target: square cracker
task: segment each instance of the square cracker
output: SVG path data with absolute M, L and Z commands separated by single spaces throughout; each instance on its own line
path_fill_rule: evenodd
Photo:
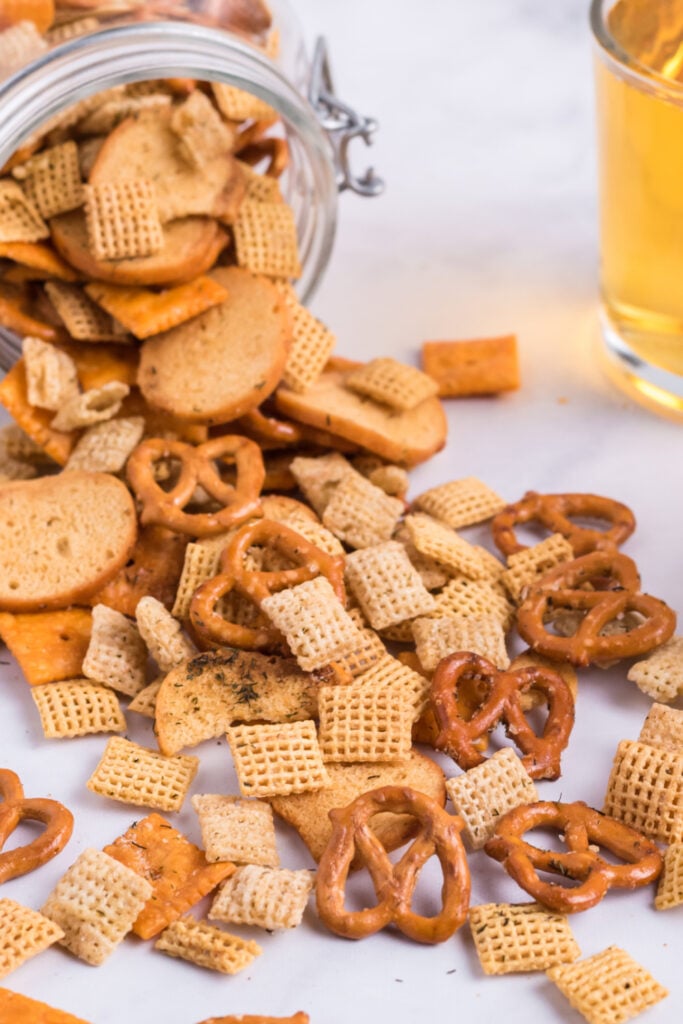
M 29 685 L 33 686 L 79 677 L 82 673 L 82 666 L 90 641 L 92 617 L 88 609 L 70 608 L 59 611 L 20 614 L 0 613 L 0 636 L 17 661 Z
M 346 544 L 354 548 L 365 548 L 387 541 L 391 538 L 395 527 L 404 510 L 404 503 L 399 499 L 391 497 L 360 474 L 347 474 L 333 492 L 322 516 L 324 525 Z
M 148 256 L 160 251 L 164 244 L 164 237 L 158 210 L 156 192 L 153 182 L 143 178 L 130 178 L 118 181 L 84 186 L 86 222 L 89 241 L 93 254 L 97 260 L 114 260 Z
M 683 753 L 683 710 L 677 710 L 655 702 L 650 709 L 638 737 L 639 742 L 678 753 Z
M 455 809 L 466 824 L 462 834 L 473 850 L 480 850 L 492 835 L 501 815 L 521 805 L 536 802 L 539 798 L 535 786 L 520 760 L 511 748 L 505 747 L 498 751 L 480 765 L 446 781 L 446 789 Z
M 322 686 L 319 695 L 319 741 L 324 761 L 341 762 L 387 762 L 404 760 L 411 748 L 413 708 L 407 693 L 395 686 L 370 685 L 362 679 L 345 686 Z
M 3 898 L 0 902 L 0 978 L 5 977 L 29 959 L 43 951 L 63 937 L 63 932 L 61 928 L 43 915 L 12 900 Z
M 152 887 L 144 878 L 101 851 L 87 848 L 61 878 L 45 903 L 42 912 L 64 930 L 64 936 L 59 941 L 75 955 L 89 964 L 100 965 L 108 958 L 132 927 L 136 917 L 152 894 Z
M 662 873 L 659 879 L 657 891 L 654 903 L 656 910 L 665 910 L 683 904 L 683 842 L 670 844 L 665 852 L 664 857 L 664 865 Z
M 499 669 L 508 669 L 510 662 L 505 643 L 505 634 L 497 618 L 489 615 L 476 618 L 460 617 L 419 618 L 413 621 L 412 630 L 420 663 L 426 671 L 433 672 L 441 660 L 454 652 L 463 651 L 473 652 L 489 660 Z
M 494 394 L 520 388 L 520 375 L 516 335 L 508 335 L 493 338 L 459 341 L 430 341 L 422 344 L 422 363 L 424 371 L 437 382 L 442 397 Z
M 269 804 L 258 800 L 241 798 L 236 796 L 213 794 L 200 794 L 192 797 L 192 804 L 199 818 L 203 844 L 208 862 L 231 861 L 239 865 L 250 864 L 266 867 L 278 867 L 279 863 L 272 810 Z
M 92 628 L 89 646 L 82 667 L 83 675 L 129 696 L 133 696 L 145 687 L 147 650 L 136 626 L 127 617 L 103 604 L 96 604 L 92 611 Z
M 629 680 L 636 683 L 641 690 L 656 701 L 663 703 L 670 703 L 683 693 L 683 636 L 674 636 L 664 644 L 658 647 L 645 658 L 633 664 L 626 675 Z
M 348 373 L 344 379 L 345 387 L 399 411 L 406 411 L 414 408 L 426 399 L 437 394 L 438 386 L 429 376 L 415 367 L 404 364 L 390 357 L 374 359 Z
M 104 848 L 104 852 L 148 880 L 152 888 L 152 895 L 138 915 L 131 930 L 142 939 L 151 939 L 187 911 L 235 871 L 232 863 L 210 864 L 202 851 L 160 815 L 153 813 L 140 821 L 134 822 L 126 832 Z
M 683 754 L 655 747 L 639 742 L 624 740 L 618 746 L 608 783 L 603 812 L 642 832 L 655 841 L 670 843 L 683 841 Z
M 173 956 L 189 961 L 197 965 L 226 974 L 235 974 L 247 967 L 262 952 L 261 948 L 256 942 L 234 936 L 204 922 L 185 916 L 168 927 L 157 941 L 154 948 Z
M 307 870 L 291 870 L 247 865 L 240 868 L 223 884 L 214 900 L 208 915 L 210 920 L 261 927 L 270 931 L 297 927 L 301 922 L 314 881 L 314 874 Z
M 233 756 L 240 789 L 244 796 L 272 796 L 303 792 L 324 788 L 329 781 L 318 742 L 314 721 L 307 720 L 292 723 L 261 725 L 244 724 L 230 727 L 227 731 L 227 737 Z
M 167 757 L 120 737 L 114 737 L 109 740 L 99 764 L 87 782 L 87 786 L 91 791 L 118 801 L 166 811 L 179 811 L 199 766 L 199 758 L 192 756 L 182 755 Z
M 415 499 L 414 506 L 451 527 L 457 529 L 482 522 L 494 516 L 504 508 L 505 502 L 485 484 L 476 478 L 468 477 L 445 483 L 425 491 Z
M 278 278 L 298 278 L 301 273 L 301 265 L 299 260 L 296 224 L 293 211 L 286 203 L 278 202 L 268 203 L 247 199 L 241 204 L 237 218 L 233 226 L 237 264 L 255 273 Z
M 88 1022 L 71 1014 L 52 1007 L 42 1002 L 4 988 L 0 988 L 0 1020 L 6 1021 L 10 1024 L 88 1024 Z
M 49 237 L 49 228 L 34 205 L 30 201 L 20 186 L 14 181 L 3 179 L 0 183 L 0 242 L 38 242 Z
M 476 950 L 484 973 L 488 975 L 499 975 L 511 973 L 545 970 L 557 964 L 571 963 L 579 957 L 580 951 L 572 933 L 566 915 L 551 913 L 537 904 L 521 904 L 491 903 L 471 907 L 469 911 L 469 923 Z
M 623 950 L 614 945 L 595 955 L 571 964 L 558 965 L 548 970 L 547 975 L 567 998 L 574 1009 L 584 1017 L 588 1024 L 620 1024 L 636 1016 L 668 995 L 668 991 L 653 978 L 648 971 L 635 961 Z
M 38 709 L 45 738 L 68 738 L 104 732 L 123 732 L 126 728 L 126 721 L 115 693 L 108 687 L 95 684 L 87 679 L 74 679 L 68 681 L 56 682 L 33 687 L 31 694 Z
M 205 311 L 224 302 L 228 297 L 228 293 L 224 287 L 209 277 L 203 276 L 182 284 L 159 291 L 146 288 L 125 287 L 99 282 L 87 284 L 85 290 L 87 295 L 115 321 L 139 339 L 143 340 L 153 335 L 163 332 L 188 321 Z
M 424 586 L 417 570 L 413 567 L 403 546 L 394 540 L 356 551 L 347 556 L 346 573 L 347 580 L 366 617 L 374 629 L 382 629 L 433 611 L 435 607 L 435 600 Z

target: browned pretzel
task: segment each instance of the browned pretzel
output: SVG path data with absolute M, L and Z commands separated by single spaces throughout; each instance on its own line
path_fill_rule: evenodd
M 260 447 L 254 442 L 240 435 L 226 435 L 195 446 L 180 441 L 157 438 L 144 440 L 133 452 L 127 463 L 128 479 L 142 505 L 140 519 L 143 524 L 154 523 L 191 536 L 205 536 L 220 533 L 253 517 L 260 515 L 260 495 L 265 473 Z M 169 490 L 164 490 L 154 477 L 155 467 L 168 460 L 176 460 L 181 464 L 178 479 Z M 183 511 L 191 502 L 198 486 L 223 507 L 218 510 L 201 513 Z M 215 462 L 236 466 L 236 481 L 234 485 L 223 480 L 216 467 Z
M 392 923 L 409 938 L 426 943 L 443 942 L 453 935 L 465 920 L 470 896 L 470 877 L 460 832 L 464 826 L 461 817 L 450 815 L 431 798 L 406 787 L 388 786 L 361 795 L 347 807 L 330 811 L 333 829 L 329 842 L 320 860 L 317 875 L 317 907 L 320 918 L 335 933 L 347 938 L 357 939 L 371 935 Z M 383 845 L 371 829 L 369 823 L 373 816 L 387 811 L 414 816 L 421 825 L 414 841 L 396 864 L 392 863 Z M 434 855 L 438 857 L 443 874 L 442 909 L 435 917 L 424 917 L 410 909 L 419 873 L 427 861 Z M 344 906 L 345 884 L 356 851 L 369 872 L 378 898 L 377 906 L 357 911 L 347 911 Z
M 235 578 L 229 574 L 222 573 L 201 585 L 194 593 L 190 605 L 189 616 L 192 627 L 197 638 L 209 646 L 225 646 L 254 651 L 263 650 L 272 650 L 280 646 L 283 641 L 282 635 L 267 620 L 264 613 L 259 613 L 263 621 L 259 624 L 250 626 L 229 621 L 225 616 L 218 611 L 221 600 L 236 588 Z
M 574 700 L 566 681 L 554 671 L 532 666 L 506 672 L 500 671 L 487 659 L 471 652 L 457 652 L 443 659 L 438 666 L 431 684 L 430 703 L 437 719 L 440 731 L 434 742 L 436 749 L 444 751 L 466 770 L 481 764 L 486 759 L 478 742 L 501 722 L 505 723 L 506 733 L 523 752 L 522 763 L 532 779 L 554 779 L 559 776 L 561 752 L 566 747 L 574 721 Z M 538 736 L 530 726 L 522 709 L 521 694 L 532 688 L 541 691 L 549 708 L 542 736 Z M 469 718 L 461 708 L 460 691 L 476 676 L 488 692 Z
M 517 627 L 520 634 L 535 651 L 555 660 L 564 660 L 578 666 L 585 666 L 594 661 L 609 660 L 640 655 L 662 644 L 672 636 L 676 623 L 676 615 L 663 601 L 640 592 L 640 579 L 635 563 L 628 557 L 615 551 L 597 551 L 560 565 L 546 575 L 529 592 L 517 611 Z M 566 610 L 583 612 L 583 617 L 575 633 L 569 636 L 559 636 L 548 631 L 546 624 L 558 613 Z M 604 635 L 605 626 L 618 620 L 628 625 L 629 613 L 637 613 L 637 623 L 621 632 Z
M 25 799 L 23 788 L 17 775 L 9 769 L 0 769 L 0 795 L 2 799 L 0 806 L 0 851 L 10 835 L 23 820 L 39 821 L 46 826 L 45 830 L 30 843 L 0 854 L 0 883 L 27 873 L 43 865 L 60 853 L 70 839 L 73 828 L 73 816 L 65 806 L 54 800 L 42 798 Z
M 612 499 L 590 494 L 558 494 L 544 495 L 529 490 L 519 502 L 508 506 L 495 516 L 492 522 L 493 539 L 500 551 L 507 556 L 525 549 L 526 545 L 519 542 L 514 530 L 518 524 L 539 523 L 553 533 L 560 533 L 568 540 L 577 556 L 597 550 L 617 547 L 632 534 L 635 528 L 635 517 L 628 507 Z M 602 521 L 611 525 L 605 530 L 581 526 L 572 521 L 572 517 Z
M 538 902 L 557 913 L 572 913 L 588 909 L 600 901 L 610 887 L 635 888 L 653 882 L 660 874 L 663 861 L 657 846 L 636 830 L 577 801 L 571 804 L 540 801 L 515 808 L 502 816 L 498 822 L 493 836 L 483 847 L 487 854 L 500 862 L 515 881 Z M 559 852 L 540 849 L 524 841 L 524 833 L 533 828 L 550 828 L 562 835 L 568 850 Z M 538 871 L 555 873 L 583 884 L 572 887 L 541 880 Z M 601 847 L 627 863 L 615 864 L 604 859 L 596 847 Z

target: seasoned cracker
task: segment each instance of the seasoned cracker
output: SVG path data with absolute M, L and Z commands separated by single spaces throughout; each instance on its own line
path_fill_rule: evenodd
M 155 944 L 154 948 L 173 956 L 189 961 L 197 965 L 226 974 L 235 974 L 244 969 L 262 952 L 261 948 L 256 942 L 231 935 L 213 926 L 186 916 L 175 922 L 165 930 Z
M 405 523 L 410 540 L 417 551 L 422 555 L 432 560 L 452 574 L 460 574 L 472 579 L 485 579 L 490 577 L 490 567 L 481 556 L 481 549 L 467 542 L 451 529 L 432 517 L 420 513 L 406 516 Z
M 666 843 L 683 841 L 683 752 L 674 752 L 650 746 L 644 743 L 625 740 L 619 744 L 608 783 L 603 812 L 642 832 L 653 840 Z
M 307 870 L 291 870 L 251 865 L 241 867 L 223 884 L 214 900 L 208 915 L 209 919 L 226 923 L 243 924 L 263 928 L 270 931 L 295 928 L 300 924 L 314 883 L 314 874 Z
M 118 801 L 165 811 L 179 811 L 199 766 L 199 759 L 193 756 L 181 755 L 169 757 L 143 747 L 121 737 L 113 737 L 108 742 L 99 764 L 87 782 L 87 786 L 91 791 Z
M 274 868 L 279 866 L 272 809 L 268 804 L 262 801 L 242 798 L 234 796 L 213 794 L 200 794 L 192 797 L 192 804 L 199 818 L 203 844 L 208 862 L 230 861 L 240 865 L 248 864 Z
M 424 371 L 438 383 L 440 397 L 452 397 L 493 394 L 518 389 L 520 385 L 519 361 L 516 335 L 508 335 L 494 338 L 463 341 L 425 342 L 422 347 L 422 363 Z
M 89 647 L 92 625 L 92 617 L 89 610 L 80 608 L 70 608 L 64 610 L 22 614 L 0 613 L 0 637 L 16 659 L 28 684 L 34 686 L 74 678 L 82 674 L 83 661 Z
M 99 850 L 86 849 L 58 882 L 42 909 L 42 913 L 61 927 L 65 935 L 59 941 L 76 956 L 92 965 L 100 965 L 106 960 L 131 929 L 138 914 L 152 894 L 152 885 L 134 871 Z
M 415 367 L 404 364 L 390 357 L 374 359 L 360 367 L 349 372 L 344 379 L 344 385 L 355 392 L 399 411 L 406 411 L 414 408 L 426 399 L 437 394 L 438 388 L 436 383 L 426 374 Z
M 58 281 L 47 281 L 44 287 L 52 305 L 72 338 L 90 342 L 113 341 L 123 342 L 127 336 L 125 329 L 91 300 L 80 286 Z
M 34 205 L 30 201 L 20 186 L 15 182 L 3 178 L 0 182 L 0 242 L 38 242 L 50 236 L 49 228 Z M 0 51 L 2 36 L 7 33 L 0 33 Z
M 188 162 L 199 169 L 214 158 L 232 150 L 234 142 L 234 134 L 218 113 L 208 97 L 196 88 L 183 103 L 174 108 L 170 122 L 171 129 L 176 134 L 181 152 Z
M 299 258 L 296 225 L 292 209 L 288 204 L 280 202 L 268 203 L 247 199 L 241 204 L 237 218 L 233 226 L 237 264 L 255 273 L 278 278 L 298 278 L 302 272 Z
M 498 619 L 492 616 L 482 616 L 475 618 L 418 618 L 412 622 L 412 630 L 415 641 L 417 654 L 424 669 L 429 672 L 433 672 L 441 660 L 454 652 L 465 651 L 477 654 L 489 660 L 500 669 L 507 669 L 511 663 L 506 649 L 504 632 Z
M 496 752 L 483 763 L 446 782 L 446 789 L 456 811 L 462 818 L 465 824 L 463 836 L 473 850 L 480 850 L 493 834 L 500 816 L 521 805 L 533 803 L 539 799 L 536 788 L 520 760 L 511 748 L 505 747 Z
M 220 557 L 222 548 L 215 546 L 210 547 L 202 543 L 191 543 L 186 546 L 183 567 L 172 611 L 172 615 L 177 619 L 184 620 L 189 616 L 190 605 L 195 591 L 205 582 L 218 574 L 220 567 Z
M 404 503 L 398 499 L 390 497 L 359 474 L 352 473 L 346 475 L 333 492 L 323 514 L 323 523 L 341 540 L 353 548 L 366 548 L 389 540 L 404 509 Z
M 128 396 L 130 389 L 128 385 L 118 381 L 112 381 L 96 388 L 91 389 L 66 401 L 52 421 L 53 429 L 68 432 L 82 429 L 113 419 L 120 410 L 123 399 Z
M 563 562 L 573 560 L 575 556 L 572 546 L 564 536 L 556 533 L 549 536 L 539 543 L 508 556 L 507 568 L 501 575 L 502 581 L 514 601 L 521 601 L 530 587 L 536 583 L 548 572 Z
M 160 677 L 139 691 L 129 704 L 127 710 L 152 719 L 155 719 L 157 698 L 164 676 Z
M 665 852 L 663 870 L 659 879 L 657 891 L 654 903 L 656 910 L 663 910 L 670 909 L 683 903 L 683 842 L 678 842 L 670 845 Z
M 457 529 L 488 520 L 504 508 L 506 502 L 486 485 L 476 478 L 467 477 L 432 488 L 424 492 L 415 499 L 414 506 L 441 521 L 452 528 Z
M 61 928 L 43 915 L 10 899 L 2 898 L 0 902 L 0 979 L 6 976 L 25 962 L 62 938 L 64 934 Z
M 26 374 L 28 400 L 32 405 L 55 412 L 71 400 L 79 398 L 80 390 L 76 365 L 69 355 L 56 347 L 37 338 L 28 336 L 23 339 L 22 350 Z
M 655 702 L 650 709 L 644 723 L 638 738 L 639 742 L 681 754 L 683 754 L 683 710 L 677 710 Z
M 228 297 L 228 291 L 220 284 L 209 277 L 202 276 L 186 283 L 159 291 L 143 288 L 125 287 L 99 282 L 92 282 L 86 286 L 86 294 L 111 317 L 139 339 L 145 339 L 186 322 L 205 311 L 225 301 Z
M 126 616 L 102 604 L 96 604 L 92 610 L 92 626 L 90 642 L 82 667 L 83 675 L 129 696 L 137 694 L 145 685 L 147 654 L 146 648 L 137 628 Z
M 245 90 L 223 83 L 214 82 L 210 85 L 219 108 L 224 118 L 229 121 L 242 121 L 246 120 L 263 121 L 275 120 L 277 116 L 273 108 L 260 98 Z
M 116 474 L 122 471 L 129 456 L 142 438 L 145 428 L 145 421 L 143 417 L 122 417 L 96 424 L 85 431 L 73 449 L 64 467 L 65 471 L 74 470 L 85 470 L 91 472 L 103 472 Z
M 193 657 L 197 652 L 195 646 L 183 632 L 181 625 L 167 610 L 162 603 L 153 597 L 143 597 L 138 604 L 136 611 L 136 619 L 139 632 L 149 651 L 162 673 L 167 673 L 177 666 Z
M 322 516 L 336 488 L 347 475 L 352 475 L 356 472 L 345 457 L 337 452 L 333 452 L 316 458 L 299 456 L 292 461 L 290 469 L 305 497 L 318 515 Z
M 558 965 L 549 969 L 547 975 L 567 998 L 574 1009 L 584 1017 L 588 1024 L 620 1024 L 636 1016 L 668 995 L 668 991 L 653 978 L 649 972 L 618 947 L 610 946 L 604 951 L 572 964 Z
M 324 761 L 349 762 L 387 762 L 404 760 L 409 753 L 412 743 L 413 706 L 407 693 L 397 686 L 387 685 L 361 678 L 346 686 L 321 686 L 319 697 L 319 741 Z
M 154 183 L 140 177 L 93 185 L 84 186 L 86 219 L 88 235 L 93 254 L 97 260 L 113 260 L 149 256 L 161 251 L 165 242 L 158 210 Z
M 32 158 L 27 167 L 27 174 L 24 185 L 25 193 L 45 220 L 81 207 L 84 201 L 84 195 L 80 169 L 78 147 L 74 141 L 70 140 L 57 146 L 48 148 Z
M 337 597 L 328 579 L 322 575 L 289 589 L 272 594 L 261 602 L 261 609 L 285 637 L 292 652 L 301 668 L 309 672 L 321 668 L 333 662 L 337 657 L 350 653 L 357 648 L 362 641 L 362 636 Z
M 433 611 L 435 607 L 435 600 L 423 585 L 418 572 L 412 565 L 402 545 L 394 540 L 350 553 L 346 561 L 346 578 L 366 617 L 374 629 L 382 629 Z
M 476 950 L 484 973 L 488 975 L 499 975 L 517 972 L 542 971 L 559 964 L 571 963 L 579 957 L 580 951 L 565 915 L 551 913 L 537 904 L 521 904 L 491 903 L 471 907 L 469 911 L 469 923 Z
M 97 733 L 122 732 L 126 730 L 126 722 L 115 693 L 109 687 L 96 685 L 87 679 L 66 680 L 33 687 L 31 693 L 40 715 L 44 735 L 46 739 L 74 737 Z
M 646 694 L 660 703 L 670 703 L 683 693 L 683 636 L 674 636 L 664 644 L 656 648 L 645 659 L 638 661 L 631 666 L 626 677 L 633 682 Z
M 240 789 L 243 796 L 272 796 L 303 792 L 322 788 L 329 783 L 317 738 L 314 721 L 307 720 L 291 723 L 267 725 L 239 725 L 228 728 L 227 737 L 233 756 Z

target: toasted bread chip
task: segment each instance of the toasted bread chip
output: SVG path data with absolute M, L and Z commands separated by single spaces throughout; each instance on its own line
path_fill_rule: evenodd
M 668 996 L 669 992 L 653 978 L 648 971 L 631 958 L 629 954 L 613 945 L 602 952 L 572 964 L 560 965 L 551 968 L 546 972 L 548 977 L 568 999 L 572 1007 L 584 1017 L 589 1024 L 621 1024 Z
M 142 288 L 126 288 L 100 282 L 94 282 L 86 286 L 87 295 L 138 339 L 144 339 L 186 322 L 203 312 L 223 302 L 229 297 L 226 289 L 212 278 L 204 276 L 182 285 L 158 293 Z
M 159 690 L 163 681 L 163 675 L 148 685 L 133 698 L 129 704 L 127 710 L 154 719 L 156 712 L 156 703 Z
M 227 923 L 252 925 L 272 931 L 297 927 L 301 922 L 314 882 L 314 875 L 308 870 L 291 870 L 251 865 L 245 865 L 223 884 L 213 902 L 208 915 L 209 919 Z
M 94 684 L 89 679 L 72 679 L 33 687 L 31 693 L 38 709 L 45 739 L 66 738 L 106 732 L 123 732 L 126 728 L 126 721 L 114 692 L 107 687 Z
M 411 736 L 414 711 L 409 695 L 398 685 L 372 683 L 362 678 L 347 686 L 321 686 L 319 697 L 319 741 L 324 761 L 349 762 L 388 762 L 405 760 L 411 748 Z
M 134 617 L 139 601 L 146 596 L 154 597 L 167 607 L 172 604 L 182 567 L 187 538 L 160 526 L 150 525 L 140 528 L 137 541 L 130 554 L 128 562 L 91 600 L 94 604 L 101 603 L 127 616 Z M 120 421 L 114 420 L 112 426 Z
M 626 675 L 629 680 L 636 683 L 642 691 L 660 703 L 670 703 L 683 693 L 683 636 L 674 636 L 664 644 L 658 647 L 645 658 L 633 664 Z
M 87 230 L 93 254 L 97 260 L 117 260 L 150 256 L 160 252 L 165 242 L 158 211 L 156 194 L 153 182 L 144 178 L 130 178 L 115 182 L 84 186 Z
M 323 513 L 323 522 L 334 534 L 351 547 L 358 548 L 369 547 L 390 540 L 397 522 L 404 510 L 404 503 L 398 499 L 390 497 L 359 474 L 351 473 L 346 475 L 335 489 Z
M 298 278 L 301 273 L 301 265 L 299 260 L 296 225 L 292 208 L 281 202 L 269 203 L 247 199 L 240 206 L 238 215 L 233 227 L 238 265 L 257 273 L 277 278 Z
M 77 275 L 67 263 L 61 259 L 55 251 L 47 244 L 22 242 L 12 243 L 0 243 L 0 258 L 11 260 L 22 268 L 32 272 L 31 276 L 36 279 L 53 278 L 67 282 L 73 282 L 77 280 Z M 3 279 L 8 280 L 7 272 Z
M 658 888 L 654 903 L 656 910 L 665 910 L 683 904 L 683 842 L 671 844 L 664 853 L 664 867 L 658 883 Z
M 507 669 L 511 662 L 505 646 L 505 634 L 498 619 L 493 616 L 484 616 L 476 618 L 417 618 L 412 623 L 412 630 L 416 645 L 417 654 L 425 670 L 432 673 L 441 660 L 450 654 L 459 651 L 469 651 L 485 657 L 500 669 Z
M 656 703 L 650 708 L 638 738 L 639 742 L 681 754 L 683 753 L 683 711 L 673 709 L 661 704 Z
M 522 600 L 528 589 L 537 582 L 548 572 L 560 563 L 571 560 L 576 556 L 571 545 L 562 534 L 552 534 L 539 543 L 509 556 L 507 569 L 501 575 L 502 581 L 514 601 L 518 602 Z
M 80 286 L 55 281 L 46 283 L 45 290 L 58 315 L 72 338 L 89 342 L 115 341 L 122 342 L 126 337 L 126 330 L 89 298 Z
M 642 832 L 651 839 L 666 843 L 681 842 L 683 838 L 683 752 L 674 752 L 650 746 L 644 743 L 624 740 L 618 746 L 608 784 L 603 812 Z
M 492 394 L 519 389 L 520 383 L 517 342 L 514 334 L 495 338 L 465 341 L 425 342 L 422 347 L 422 363 L 424 371 L 437 382 L 441 397 L 454 397 L 472 395 Z
M 72 397 L 63 404 L 52 422 L 54 429 L 64 432 L 79 430 L 114 418 L 120 410 L 122 401 L 129 394 L 129 386 L 121 382 L 114 381 Z
M 277 115 L 271 106 L 261 99 L 248 91 L 223 83 L 212 82 L 212 90 L 219 108 L 224 118 L 229 121 L 242 121 L 246 120 L 263 121 L 275 120 Z
M 348 374 L 344 382 L 346 387 L 357 393 L 368 397 L 398 411 L 407 411 L 416 407 L 424 400 L 437 394 L 438 388 L 436 383 L 426 374 L 414 367 L 402 363 L 392 358 L 387 357 L 374 359 Z
M 88 788 L 99 795 L 123 802 L 165 811 L 176 811 L 180 809 L 199 766 L 199 759 L 191 756 L 167 757 L 119 737 L 113 737 L 108 742 L 99 764 L 87 783 Z
M 499 975 L 517 972 L 542 971 L 559 964 L 571 963 L 579 957 L 580 951 L 565 915 L 551 913 L 537 904 L 521 904 L 491 903 L 471 907 L 469 911 L 469 923 L 476 950 L 484 973 L 488 975 Z
M 50 231 L 37 209 L 30 201 L 20 186 L 15 182 L 3 178 L 0 182 L 0 242 L 38 242 L 49 237 Z M 0 33 L 0 39 L 6 33 Z
M 490 564 L 482 557 L 482 549 L 467 542 L 451 529 L 427 515 L 418 513 L 407 516 L 405 522 L 409 538 L 416 550 L 422 555 L 434 561 L 453 574 L 460 574 L 472 579 L 485 579 L 491 576 Z
M 52 428 L 53 412 L 34 407 L 28 400 L 25 362 L 20 358 L 0 382 L 0 401 L 23 431 L 56 462 L 62 465 L 66 462 L 76 440 L 75 435 L 58 431 Z
M 434 598 L 424 587 L 418 573 L 412 565 L 402 545 L 394 541 L 355 551 L 346 560 L 346 578 L 366 617 L 374 629 L 381 629 L 434 610 L 435 606 Z
M 76 365 L 68 355 L 56 347 L 37 338 L 25 337 L 22 344 L 22 350 L 26 375 L 28 400 L 31 405 L 56 412 L 65 404 L 80 395 Z
M 176 920 L 236 870 L 232 863 L 209 864 L 203 852 L 160 815 L 153 813 L 136 822 L 121 836 L 104 848 L 104 852 L 134 871 L 150 883 L 152 894 L 138 915 L 132 929 L 140 938 L 150 939 Z
M 454 529 L 457 529 L 485 521 L 502 510 L 506 502 L 477 478 L 468 477 L 446 483 L 425 491 L 415 499 L 414 506 Z
M 21 68 L 46 51 L 47 45 L 33 21 L 23 20 L 0 32 L 0 66 L 3 70 L 3 76 Z
M 24 185 L 25 192 L 42 217 L 48 220 L 56 215 L 76 209 L 83 205 L 84 196 L 79 163 L 78 147 L 74 141 L 70 140 L 57 146 L 48 148 L 30 160 Z
M 234 144 L 234 133 L 222 119 L 207 96 L 199 90 L 194 90 L 185 101 L 174 109 L 170 123 L 171 129 L 178 138 L 179 146 L 183 156 L 194 167 L 201 168 L 214 158 L 231 151 Z
M 269 801 L 275 813 L 295 828 L 310 851 L 314 860 L 318 861 L 328 843 L 332 830 L 329 811 L 334 808 L 345 807 L 364 792 L 387 785 L 407 786 L 429 795 L 443 806 L 446 799 L 443 772 L 434 761 L 413 749 L 404 761 L 392 764 L 337 764 L 330 762 L 326 766 L 330 782 L 328 787 L 314 792 L 273 797 Z M 412 816 L 383 813 L 372 817 L 370 827 L 388 852 L 401 846 L 415 833 L 415 820 Z
M 65 470 L 83 470 L 91 472 L 104 472 L 116 474 L 122 471 L 130 454 L 141 440 L 145 427 L 145 423 L 143 417 L 123 417 L 97 424 L 87 429 L 76 444 L 65 466 Z
M 156 729 L 160 750 L 168 756 L 207 739 L 221 736 L 231 724 L 241 721 L 292 721 L 309 718 L 316 713 L 319 679 L 301 670 L 293 660 L 227 648 L 196 656 L 166 675 L 158 694 L 156 710 Z
M 5 1020 L 12 1024 L 89 1024 L 84 1020 L 64 1011 L 53 1008 L 44 1003 L 0 987 L 0 1019 Z
M 63 937 L 63 932 L 59 926 L 41 914 L 10 899 L 2 898 L 0 904 L 0 978 L 5 977 L 32 957 L 38 954 Z M 1 994 L 0 995 L 0 1010 L 2 1009 Z
M 262 801 L 225 795 L 201 794 L 192 797 L 192 804 L 199 818 L 204 848 L 208 862 L 230 861 L 240 865 L 249 864 L 273 868 L 279 866 L 279 857 L 276 846 L 273 813 L 270 805 Z
M 16 659 L 29 685 L 34 686 L 75 678 L 81 674 L 83 661 L 89 646 L 92 622 L 90 610 L 80 608 L 70 608 L 59 611 L 15 615 L 8 613 L 0 613 L 0 637 Z
M 100 965 L 106 960 L 131 929 L 138 914 L 152 894 L 152 886 L 137 873 L 100 851 L 89 849 L 84 851 L 58 882 L 42 909 L 42 913 L 61 927 L 65 935 L 58 941 L 76 956 L 92 965 Z
M 535 786 L 520 760 L 511 748 L 506 747 L 499 750 L 483 763 L 446 782 L 446 789 L 457 813 L 462 817 L 465 824 L 463 835 L 473 850 L 481 849 L 493 834 L 500 816 L 520 805 L 532 803 L 539 799 Z
M 246 724 L 228 727 L 227 737 L 233 756 L 240 789 L 243 796 L 272 796 L 303 792 L 323 788 L 329 783 L 317 738 L 314 722 L 309 720 L 270 725 Z
M 157 941 L 154 948 L 173 956 L 189 961 L 197 965 L 226 974 L 235 974 L 244 969 L 262 952 L 261 948 L 256 942 L 231 935 L 205 922 L 197 921 L 189 916 L 185 916 L 168 927 Z
M 193 643 L 183 634 L 181 625 L 156 598 L 148 596 L 141 599 L 136 610 L 136 620 L 140 634 L 153 658 L 162 672 L 167 673 L 177 666 L 193 657 L 197 652 Z
M 92 611 L 92 627 L 89 645 L 82 667 L 83 675 L 132 697 L 145 686 L 147 653 L 145 645 L 135 624 L 122 614 L 102 604 L 96 604 Z

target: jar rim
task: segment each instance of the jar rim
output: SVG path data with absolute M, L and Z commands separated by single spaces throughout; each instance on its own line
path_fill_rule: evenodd
M 594 39 L 603 56 L 612 66 L 616 73 L 639 87 L 650 91 L 667 92 L 671 98 L 683 103 L 683 83 L 667 77 L 641 62 L 626 50 L 611 33 L 608 23 L 607 14 L 613 5 L 612 0 L 592 0 L 589 18 Z

